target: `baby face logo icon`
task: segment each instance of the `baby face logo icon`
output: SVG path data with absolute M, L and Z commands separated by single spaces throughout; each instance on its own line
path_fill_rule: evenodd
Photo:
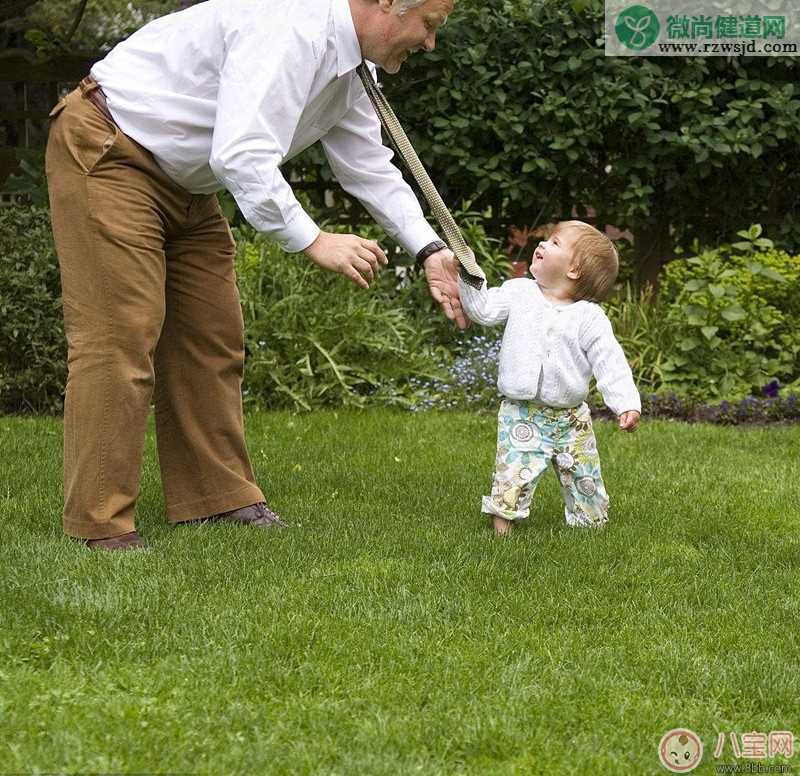
M 634 5 L 622 11 L 617 20 L 615 27 L 615 31 L 618 38 L 624 45 L 630 49 L 638 51 L 648 47 L 657 39 L 660 28 L 658 18 L 652 10 L 640 5 Z
M 664 734 L 659 745 L 659 758 L 662 765 L 668 770 L 674 773 L 687 773 L 693 770 L 701 762 L 703 751 L 703 743 L 693 731 L 681 728 L 671 730 Z

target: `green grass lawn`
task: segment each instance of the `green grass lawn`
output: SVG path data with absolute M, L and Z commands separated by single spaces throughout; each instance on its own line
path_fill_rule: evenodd
M 3 572 L 0 672 L 0 772 L 271 774 L 660 774 L 656 745 L 666 730 L 685 725 L 701 735 L 707 752 L 695 773 L 713 773 L 716 763 L 734 763 L 729 741 L 719 761 L 712 756 L 718 733 L 789 730 L 800 736 L 798 451 L 800 427 L 741 430 L 650 421 L 632 436 L 600 421 L 595 425 L 612 506 L 610 526 L 600 533 L 566 529 L 552 471 L 539 488 L 531 520 L 508 540 L 496 540 L 478 510 L 494 462 L 495 418 L 455 414 L 370 413 L 262 414 L 247 418 L 251 454 L 262 487 L 292 527 L 276 533 L 223 525 L 170 529 L 165 523 L 152 435 L 148 442 L 138 527 L 152 547 L 144 553 L 93 553 L 61 535 L 61 426 L 58 420 L 1 418 L 0 545 Z M 800 752 L 792 758 L 758 762 L 800 764 Z

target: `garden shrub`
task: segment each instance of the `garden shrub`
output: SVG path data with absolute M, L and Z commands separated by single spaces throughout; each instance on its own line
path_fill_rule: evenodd
M 616 337 L 622 346 L 632 370 L 636 384 L 640 391 L 657 390 L 663 383 L 664 377 L 663 365 L 667 359 L 665 344 L 668 340 L 668 330 L 669 324 L 666 319 L 664 307 L 659 298 L 649 287 L 637 292 L 628 281 L 603 307 L 612 323 Z
M 737 233 L 745 240 L 731 245 L 723 244 L 719 248 L 731 268 L 736 270 L 736 274 L 730 276 L 730 283 L 738 287 L 745 294 L 754 295 L 792 317 L 800 316 L 800 256 L 794 256 L 784 251 L 775 249 L 771 241 L 761 237 L 761 226 L 754 225 L 748 230 Z M 683 286 L 696 276 L 697 270 L 681 260 L 669 264 L 661 283 L 663 295 L 669 298 L 675 298 Z M 695 251 L 699 253 L 698 246 L 694 245 Z
M 495 408 L 497 349 L 502 330 L 473 326 L 464 333 L 447 321 L 429 295 L 425 282 L 375 225 L 358 232 L 379 240 L 395 264 L 382 270 L 369 292 L 357 288 L 344 278 L 319 269 L 302 256 L 289 256 L 247 226 L 240 231 L 237 265 L 246 330 L 245 402 L 252 407 L 310 409 L 327 406 L 386 404 L 416 408 Z M 696 252 L 695 256 L 668 264 L 658 296 L 636 293 L 626 283 L 605 306 L 643 395 L 652 397 L 645 411 L 657 415 L 727 422 L 797 418 L 794 393 L 800 392 L 800 336 L 795 325 L 800 308 L 800 258 L 774 249 L 755 226 L 743 234 L 745 241 Z M 46 208 L 11 207 L 0 210 L 0 412 L 61 412 L 66 373 L 66 350 L 60 307 L 60 281 Z M 503 282 L 509 265 L 498 241 L 486 236 L 483 213 L 468 211 L 455 215 L 493 286 Z M 343 231 L 347 228 L 324 224 L 326 230 Z
M 428 291 L 428 285 L 411 263 L 413 259 L 403 252 L 374 224 L 357 229 L 360 235 L 378 242 L 390 258 L 390 266 L 383 268 L 368 292 L 357 288 L 344 278 L 319 269 L 302 255 L 285 255 L 277 246 L 247 226 L 238 231 L 237 271 L 245 319 L 247 354 L 245 369 L 245 403 L 264 408 L 288 406 L 301 411 L 326 406 L 381 404 L 417 406 L 421 385 L 443 380 L 460 342 L 478 334 L 475 326 L 465 334 L 446 319 Z M 453 214 L 491 284 L 495 285 L 507 276 L 509 264 L 499 240 L 486 236 L 481 213 L 465 210 Z M 348 232 L 352 227 L 320 221 L 321 228 L 335 232 Z
M 766 246 L 738 254 L 734 246 L 723 245 L 667 266 L 661 289 L 661 303 L 664 310 L 665 344 L 670 356 L 661 364 L 662 388 L 698 398 L 731 399 L 744 397 L 774 380 L 784 384 L 796 382 L 800 376 L 800 336 L 792 313 L 800 299 L 800 256 L 789 256 Z M 758 240 L 759 229 L 755 226 L 751 234 Z
M 471 198 L 477 207 L 494 206 L 493 215 L 517 224 L 540 225 L 554 216 L 567 216 L 574 206 L 592 205 L 600 221 L 631 229 L 641 244 L 656 225 L 671 225 L 683 243 L 695 237 L 714 245 L 747 219 L 769 221 L 775 235 L 798 246 L 799 107 L 797 57 L 605 57 L 603 49 L 605 10 L 600 0 L 532 2 L 528 0 L 459 0 L 447 25 L 438 33 L 436 51 L 410 58 L 397 75 L 382 76 L 388 97 L 447 202 Z M 737 193 L 716 205 L 709 201 L 709 191 Z
M 0 209 L 0 413 L 57 413 L 63 409 L 63 392 L 66 381 L 66 343 L 64 335 L 60 299 L 60 277 L 52 236 L 48 210 L 41 207 L 8 206 Z
M 431 341 L 432 325 L 422 325 L 415 311 L 399 302 L 394 290 L 394 269 L 384 268 L 380 279 L 368 290 L 358 289 L 347 278 L 321 270 L 302 255 L 287 255 L 274 243 L 246 228 L 241 232 L 236 265 L 244 314 L 247 356 L 245 367 L 245 403 L 259 408 L 290 407 L 303 411 L 326 406 L 363 406 L 369 401 L 384 404 L 407 404 L 408 379 L 438 374 L 436 353 Z

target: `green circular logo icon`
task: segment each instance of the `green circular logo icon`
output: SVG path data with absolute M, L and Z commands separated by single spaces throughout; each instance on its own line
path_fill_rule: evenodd
M 660 29 L 660 25 L 657 17 L 654 12 L 644 6 L 635 5 L 627 8 L 620 13 L 615 26 L 615 31 L 618 38 L 625 46 L 633 50 L 641 50 L 651 46 L 658 36 Z

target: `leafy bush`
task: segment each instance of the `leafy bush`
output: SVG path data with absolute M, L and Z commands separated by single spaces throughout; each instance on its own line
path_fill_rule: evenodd
M 631 228 L 640 244 L 656 224 L 665 224 L 712 245 L 748 218 L 773 222 L 784 239 L 798 245 L 798 154 L 800 93 L 797 88 L 799 62 L 796 57 L 708 58 L 603 56 L 604 5 L 601 1 L 460 0 L 439 36 L 436 51 L 409 59 L 397 75 L 384 77 L 386 93 L 448 203 L 471 197 L 478 207 L 494 206 L 493 215 L 517 223 L 540 224 L 555 215 L 567 215 L 574 205 L 593 205 L 601 221 Z M 715 191 L 736 191 L 736 197 L 708 198 L 710 187 Z
M 612 323 L 615 334 L 622 346 L 632 370 L 636 384 L 640 391 L 656 390 L 661 386 L 664 380 L 663 364 L 668 360 L 664 348 L 669 336 L 664 306 L 650 288 L 635 292 L 630 283 L 626 283 L 624 287 L 603 306 Z
M 411 294 L 393 290 L 394 270 L 384 268 L 381 279 L 367 291 L 355 287 L 345 277 L 322 271 L 304 257 L 285 255 L 275 244 L 249 230 L 241 230 L 237 262 L 237 271 L 245 321 L 247 356 L 245 370 L 245 402 L 265 408 L 285 406 L 308 410 L 324 406 L 364 406 L 368 401 L 403 405 L 408 403 L 409 380 L 438 374 L 436 351 L 431 342 L 432 326 L 420 324 L 421 316 L 405 304 Z
M 800 376 L 800 336 L 790 311 L 800 305 L 800 257 L 774 251 L 766 241 L 759 245 L 760 226 L 743 233 L 749 240 L 738 245 L 749 250 L 738 254 L 735 247 L 726 245 L 704 251 L 683 261 L 668 264 L 661 290 L 661 303 L 664 310 L 665 344 L 670 356 L 660 365 L 663 388 L 699 398 L 742 398 L 773 380 L 791 382 Z
M 761 226 L 757 224 L 736 234 L 743 239 L 730 245 L 725 244 L 718 247 L 732 268 L 740 270 L 744 267 L 750 271 L 740 271 L 730 277 L 730 283 L 738 287 L 746 295 L 754 295 L 790 316 L 800 316 L 800 256 L 793 256 L 784 251 L 774 249 L 772 241 L 762 237 Z M 670 263 L 662 281 L 662 293 L 669 298 L 676 298 L 682 287 L 694 279 L 697 271 L 689 264 L 679 261 Z M 699 253 L 699 247 L 695 242 L 694 251 Z
M 0 413 L 29 412 L 44 413 L 59 412 L 63 407 L 63 392 L 66 381 L 66 343 L 64 335 L 60 299 L 60 279 L 48 212 L 44 207 L 0 207 Z
M 502 331 L 474 326 L 462 333 L 446 320 L 430 298 L 425 282 L 374 226 L 359 232 L 380 241 L 395 261 L 366 292 L 300 258 L 283 254 L 276 246 L 247 228 L 240 231 L 237 264 L 246 331 L 245 402 L 251 406 L 311 409 L 323 406 L 393 404 L 416 409 L 458 407 L 495 409 L 497 349 Z M 634 293 L 628 284 L 605 306 L 644 395 L 656 397 L 645 410 L 656 415 L 729 422 L 793 418 L 798 410 L 790 394 L 800 392 L 800 337 L 795 324 L 800 308 L 800 258 L 774 249 L 753 226 L 740 242 L 698 252 L 696 256 L 669 264 L 658 297 Z M 66 350 L 60 306 L 60 283 L 47 209 L 13 207 L 0 210 L 0 412 L 60 412 L 66 376 Z M 486 236 L 481 213 L 467 211 L 456 216 L 493 286 L 503 281 L 509 266 L 499 242 Z M 771 392 L 762 397 L 763 385 Z
M 345 278 L 319 270 L 303 257 L 289 256 L 247 226 L 239 230 L 237 268 L 245 320 L 247 355 L 245 370 L 245 402 L 252 406 L 267 407 L 290 406 L 304 411 L 322 406 L 389 404 L 413 407 L 419 402 L 420 385 L 443 380 L 453 357 L 450 352 L 464 339 L 475 335 L 475 328 L 465 335 L 446 319 L 430 296 L 426 282 L 408 262 L 412 261 L 375 224 L 357 229 L 361 236 L 377 240 L 390 257 L 390 265 L 382 270 L 369 292 L 357 289 Z M 483 214 L 468 210 L 453 213 L 466 239 L 493 285 L 507 275 L 509 265 L 499 240 L 488 237 L 483 226 Z M 349 232 L 352 227 L 323 221 L 320 225 L 328 231 Z

